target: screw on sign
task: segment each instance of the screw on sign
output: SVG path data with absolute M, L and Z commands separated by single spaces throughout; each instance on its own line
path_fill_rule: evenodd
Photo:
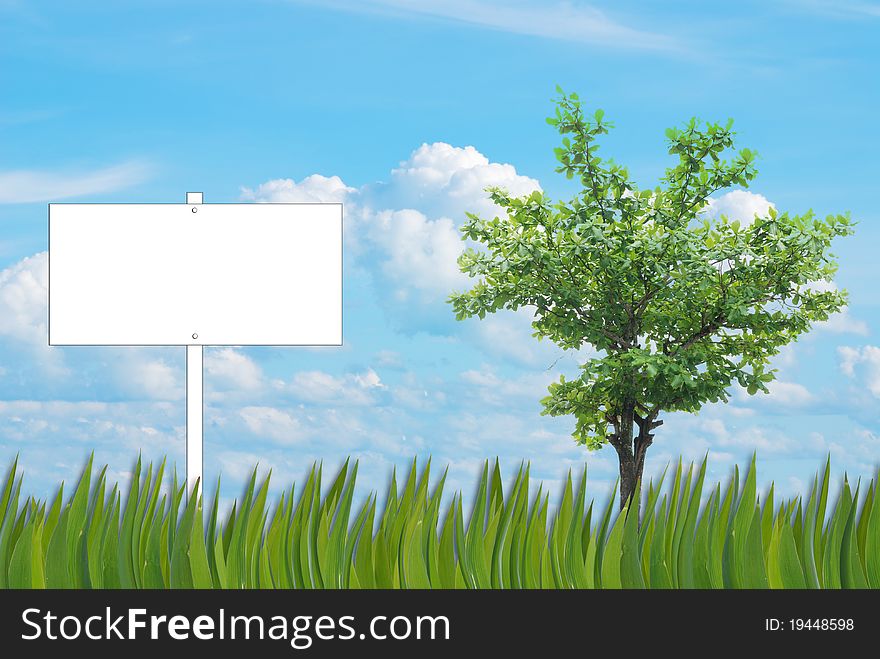
M 186 351 L 186 470 L 188 486 L 191 490 L 202 475 L 203 355 L 204 346 L 338 346 L 342 344 L 342 205 L 337 203 L 203 204 L 202 193 L 187 193 L 186 204 L 49 204 L 49 346 L 184 346 Z

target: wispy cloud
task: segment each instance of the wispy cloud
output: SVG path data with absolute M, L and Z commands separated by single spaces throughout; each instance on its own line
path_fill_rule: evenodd
M 501 31 L 532 36 L 633 49 L 673 51 L 682 49 L 677 40 L 668 35 L 638 29 L 619 22 L 595 7 L 579 2 L 564 2 L 544 3 L 533 0 L 425 0 L 418 2 L 407 0 L 330 0 L 320 5 L 340 10 L 387 14 L 410 17 L 430 17 L 450 20 Z
M 64 114 L 62 110 L 38 110 L 0 111 L 0 126 L 15 126 L 22 125 L 49 120 Z
M 801 9 L 838 17 L 873 17 L 880 18 L 880 3 L 867 1 L 812 0 L 789 0 L 789 4 Z
M 113 191 L 129 187 L 145 180 L 150 176 L 152 167 L 141 161 L 130 161 L 111 166 L 86 172 L 68 171 L 24 170 L 0 171 L 0 203 L 11 204 L 44 202 Z

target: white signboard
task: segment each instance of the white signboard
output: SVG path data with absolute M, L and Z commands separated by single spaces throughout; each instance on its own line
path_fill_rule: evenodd
M 203 345 L 342 345 L 342 204 L 203 204 L 203 193 L 190 192 L 186 204 L 49 204 L 49 345 L 127 345 L 186 346 L 186 469 L 188 487 L 194 492 L 201 480 L 203 463 Z
M 336 204 L 49 204 L 49 345 L 340 345 L 342 341 L 342 205 Z

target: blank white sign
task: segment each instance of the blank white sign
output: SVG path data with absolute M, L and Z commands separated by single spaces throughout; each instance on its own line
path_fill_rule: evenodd
M 49 345 L 342 345 L 342 204 L 49 204 Z

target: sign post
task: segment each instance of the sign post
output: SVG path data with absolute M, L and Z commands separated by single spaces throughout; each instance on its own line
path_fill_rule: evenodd
M 338 346 L 342 344 L 342 205 L 332 203 L 204 204 L 201 193 L 187 193 L 185 204 L 49 204 L 49 346 L 184 346 L 186 351 L 186 480 L 190 492 L 203 475 L 203 352 L 205 346 Z
M 192 489 L 196 482 L 201 479 L 203 470 L 203 416 L 204 412 L 203 401 L 203 347 L 190 345 L 186 347 L 186 462 L 186 475 L 188 490 Z
M 203 419 L 204 415 L 203 396 L 203 345 L 186 345 L 185 389 L 186 399 L 185 449 L 187 490 L 191 492 L 197 483 L 201 482 L 203 471 Z M 189 205 L 202 204 L 203 196 L 201 192 L 187 192 L 185 201 Z M 199 335 L 194 331 L 192 338 L 197 341 Z

